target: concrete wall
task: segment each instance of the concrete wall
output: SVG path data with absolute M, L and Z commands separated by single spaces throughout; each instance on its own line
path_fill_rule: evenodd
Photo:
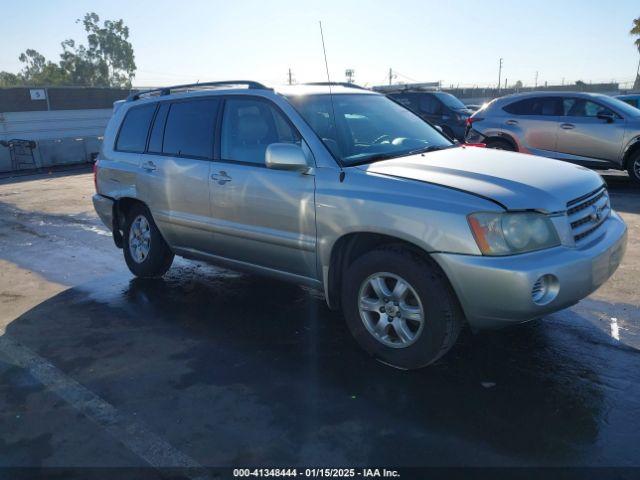
M 104 109 L 70 110 L 15 112 L 0 113 L 0 140 L 22 139 L 35 141 L 37 145 L 34 151 L 35 168 L 39 168 L 57 165 L 86 162 L 90 160 L 91 154 L 99 151 L 105 128 L 112 113 L 112 108 Z M 0 146 L 0 172 L 12 170 L 10 153 L 8 148 Z M 21 161 L 25 161 L 25 157 L 21 156 Z M 29 168 L 25 165 L 21 168 Z

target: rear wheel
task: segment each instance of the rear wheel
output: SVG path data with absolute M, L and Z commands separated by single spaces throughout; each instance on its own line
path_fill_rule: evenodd
M 488 139 L 485 143 L 487 148 L 502 150 L 509 151 L 517 151 L 512 144 L 505 140 L 499 139 Z
M 433 261 L 401 247 L 386 247 L 369 252 L 357 259 L 347 270 L 342 295 L 342 303 L 348 327 L 359 345 L 372 355 L 389 364 L 406 369 L 420 368 L 434 362 L 448 351 L 456 341 L 463 322 L 463 316 L 455 296 L 444 275 Z
M 143 204 L 136 204 L 129 211 L 126 217 L 126 224 L 124 230 L 124 240 L 123 250 L 127 266 L 135 276 L 147 278 L 160 277 L 169 269 L 173 261 L 174 255 L 162 237 L 148 209 Z
M 640 149 L 630 156 L 627 163 L 627 169 L 629 176 L 636 185 L 640 185 Z

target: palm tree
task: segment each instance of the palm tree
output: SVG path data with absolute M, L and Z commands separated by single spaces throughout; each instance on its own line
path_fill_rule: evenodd
M 633 26 L 629 33 L 633 36 L 637 37 L 634 42 L 640 54 L 640 17 L 633 20 Z M 640 60 L 639 62 L 636 77 L 634 84 L 634 89 L 640 89 Z

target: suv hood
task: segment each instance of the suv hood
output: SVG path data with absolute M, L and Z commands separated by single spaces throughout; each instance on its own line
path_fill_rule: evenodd
M 356 167 L 372 173 L 426 182 L 456 189 L 489 198 L 501 204 L 510 210 L 523 210 L 532 209 L 550 212 L 566 211 L 568 202 L 591 192 L 600 187 L 604 182 L 600 175 L 586 168 L 558 160 L 518 153 L 473 147 L 461 147 L 387 160 Z

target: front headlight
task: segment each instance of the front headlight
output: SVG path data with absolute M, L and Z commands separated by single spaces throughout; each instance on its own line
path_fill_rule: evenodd
M 526 252 L 548 248 L 560 245 L 560 240 L 556 230 L 551 221 L 546 215 L 533 212 L 501 213 L 481 212 L 468 215 L 468 222 L 477 243 L 483 255 L 500 256 Z

